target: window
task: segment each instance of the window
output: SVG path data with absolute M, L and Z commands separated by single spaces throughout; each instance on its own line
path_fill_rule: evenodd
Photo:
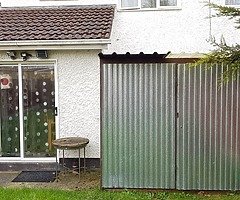
M 121 0 L 121 7 L 124 8 L 158 8 L 164 6 L 177 6 L 178 4 L 177 0 Z
M 225 0 L 225 5 L 240 5 L 240 0 Z
M 77 0 L 39 0 L 42 1 L 79 1 Z

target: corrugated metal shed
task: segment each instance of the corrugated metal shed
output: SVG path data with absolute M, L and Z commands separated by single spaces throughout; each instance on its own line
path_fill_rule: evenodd
M 164 55 L 160 58 L 158 54 L 142 57 L 131 55 L 131 59 L 116 55 L 101 56 L 101 133 L 102 155 L 102 187 L 107 188 L 156 188 L 190 190 L 240 190 L 239 173 L 240 164 L 239 160 L 240 150 L 238 145 L 240 117 L 239 112 L 240 97 L 239 90 L 239 80 L 231 82 L 227 86 L 219 87 L 217 76 L 222 70 L 224 66 L 220 65 L 208 71 L 202 68 L 196 68 L 190 69 L 187 63 L 192 62 L 192 59 L 166 59 Z

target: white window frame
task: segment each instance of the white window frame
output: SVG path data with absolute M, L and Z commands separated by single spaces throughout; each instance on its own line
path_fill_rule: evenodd
M 123 10 L 177 10 L 181 9 L 181 0 L 177 0 L 177 5 L 175 6 L 160 6 L 160 0 L 156 0 L 156 7 L 152 8 L 141 8 L 141 0 L 138 0 L 138 6 L 134 7 L 122 7 L 122 0 L 118 0 L 118 5 L 119 5 L 118 7 L 120 11 Z
M 77 0 L 38 0 L 41 1 L 79 1 Z
M 226 2 L 226 0 L 221 0 L 221 4 L 227 6 L 231 7 L 235 7 L 240 8 L 240 5 L 228 5 L 224 2 Z

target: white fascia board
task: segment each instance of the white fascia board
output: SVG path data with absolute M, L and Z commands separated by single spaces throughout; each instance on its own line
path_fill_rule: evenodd
M 57 50 L 86 49 L 106 49 L 107 45 L 111 43 L 110 39 L 83 39 L 79 40 L 37 40 L 9 41 L 0 41 L 0 50 L 42 50 L 40 49 L 49 50 Z

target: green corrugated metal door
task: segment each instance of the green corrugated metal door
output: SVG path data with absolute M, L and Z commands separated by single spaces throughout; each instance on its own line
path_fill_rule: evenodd
M 101 124 L 102 172 L 102 188 L 175 188 L 175 75 L 176 71 L 175 64 L 103 64 L 102 69 L 102 85 L 101 108 L 102 120 Z
M 223 72 L 224 66 L 220 64 L 214 67 L 209 70 L 205 70 L 206 66 L 195 68 L 190 70 L 188 64 L 179 64 L 178 67 L 178 108 L 179 116 L 177 124 L 177 178 L 177 189 L 188 190 L 240 190 L 240 150 L 239 141 L 240 131 L 239 127 L 240 121 L 240 82 L 239 78 L 231 81 L 227 84 L 219 86 L 219 78 Z

